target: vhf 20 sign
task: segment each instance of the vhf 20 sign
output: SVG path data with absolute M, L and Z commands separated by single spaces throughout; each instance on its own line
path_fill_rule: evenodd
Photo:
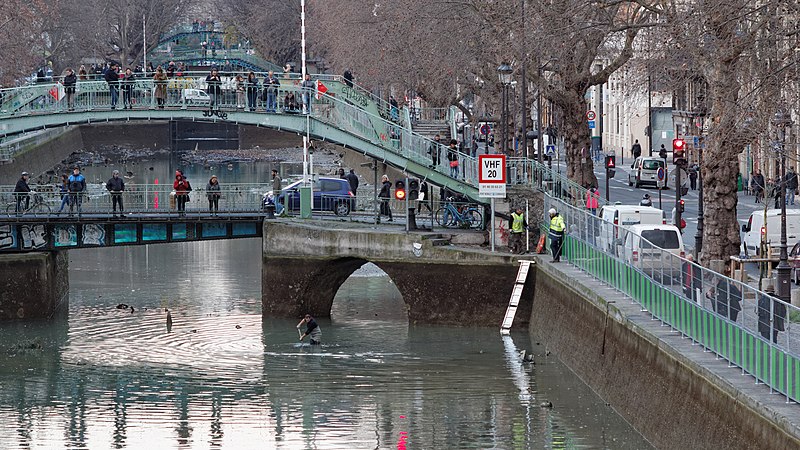
M 479 155 L 479 197 L 488 198 L 506 198 L 506 160 L 505 155 Z

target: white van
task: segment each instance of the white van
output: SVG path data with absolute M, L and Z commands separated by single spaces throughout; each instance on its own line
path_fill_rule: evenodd
M 742 242 L 743 252 L 750 256 L 760 256 L 761 235 L 765 235 L 765 242 L 770 246 L 770 257 L 777 261 L 780 249 L 781 221 L 781 213 L 780 209 L 770 209 L 766 211 L 766 226 L 765 223 L 765 214 L 764 210 L 756 210 L 751 213 L 747 223 L 741 227 L 743 233 Z M 800 209 L 787 209 L 786 223 L 787 227 L 787 245 L 790 246 L 800 238 Z
M 679 257 L 685 257 L 685 249 L 681 234 L 678 228 L 673 225 L 633 225 L 623 232 L 623 239 L 620 253 L 623 260 L 628 264 L 643 271 L 647 274 L 653 276 L 667 275 L 674 278 L 680 276 L 683 262 Z M 664 256 L 666 251 L 677 257 Z
M 649 225 L 661 225 L 666 224 L 666 217 L 663 211 L 654 207 L 635 205 L 626 205 L 617 204 L 613 205 L 606 205 L 601 208 L 599 212 L 599 216 L 602 221 L 599 225 L 599 230 L 597 230 L 597 244 L 603 250 L 612 254 L 616 254 L 616 246 L 621 243 L 619 235 L 620 231 L 619 227 L 627 227 L 640 224 Z
M 638 188 L 642 185 L 647 184 L 651 184 L 656 188 L 658 183 L 657 176 L 657 172 L 659 168 L 664 168 L 665 172 L 665 179 L 667 179 L 666 169 L 664 160 L 656 157 L 646 157 L 640 156 L 634 160 L 631 166 L 631 170 L 628 174 L 628 182 L 629 186 L 634 186 Z
M 183 100 L 188 104 L 200 104 L 207 105 L 211 103 L 211 99 L 208 93 L 202 90 L 198 89 L 186 88 L 188 89 L 183 89 L 182 94 Z

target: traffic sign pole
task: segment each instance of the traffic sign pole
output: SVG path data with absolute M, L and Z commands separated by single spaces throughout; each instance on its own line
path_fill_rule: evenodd
M 491 251 L 495 253 L 495 201 L 493 196 L 490 200 L 491 212 L 490 223 L 491 221 Z

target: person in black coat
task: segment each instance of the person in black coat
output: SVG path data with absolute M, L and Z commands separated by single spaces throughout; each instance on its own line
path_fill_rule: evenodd
M 773 343 L 777 343 L 778 331 L 785 331 L 785 321 L 787 313 L 786 304 L 780 300 L 774 297 L 774 289 L 771 285 L 765 288 L 764 294 L 759 297 L 758 302 L 758 329 L 760 334 L 767 340 L 771 339 Z
M 111 99 L 111 109 L 115 109 L 118 99 L 119 77 L 117 70 L 118 68 L 117 64 L 112 64 L 110 68 L 104 73 L 104 78 L 108 85 Z
M 65 91 L 67 102 L 68 110 L 70 111 L 74 110 L 74 96 L 76 91 L 77 77 L 74 71 L 70 68 L 68 68 L 65 75 L 63 80 L 63 84 Z
M 736 283 L 729 279 L 730 275 L 730 268 L 725 268 L 725 274 L 727 278 L 721 277 L 714 288 L 712 288 L 707 295 L 708 298 L 714 298 L 714 310 L 720 315 L 729 319 L 735 323 L 741 310 L 742 294 Z
M 349 173 L 345 176 L 349 184 L 354 196 L 356 196 L 358 187 L 359 185 L 359 180 L 357 175 L 355 174 L 353 169 L 350 169 Z
M 221 96 L 221 79 L 217 69 L 212 69 L 210 74 L 206 77 L 207 88 L 207 92 L 211 98 L 210 105 L 212 109 L 219 103 Z
M 389 203 L 391 196 L 391 183 L 387 175 L 382 175 L 382 186 L 380 192 L 378 196 L 380 200 L 380 214 L 384 215 L 389 217 L 388 221 L 391 222 L 393 221 L 391 209 Z
M 22 172 L 20 179 L 17 182 L 15 186 L 14 193 L 16 200 L 16 205 L 15 212 L 19 213 L 23 211 L 28 209 L 30 200 L 30 194 L 31 190 L 27 182 L 29 178 L 29 172 Z M 25 204 L 24 208 L 20 208 L 23 200 Z

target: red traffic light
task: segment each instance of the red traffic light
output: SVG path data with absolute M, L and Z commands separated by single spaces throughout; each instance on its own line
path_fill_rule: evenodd
M 404 200 L 406 196 L 406 193 L 404 189 L 396 189 L 395 192 L 395 198 L 398 200 Z
M 606 156 L 606 168 L 612 169 L 615 168 L 615 155 L 610 155 Z
M 673 150 L 676 151 L 683 151 L 685 147 L 685 141 L 682 139 L 676 138 L 678 139 L 673 139 Z

